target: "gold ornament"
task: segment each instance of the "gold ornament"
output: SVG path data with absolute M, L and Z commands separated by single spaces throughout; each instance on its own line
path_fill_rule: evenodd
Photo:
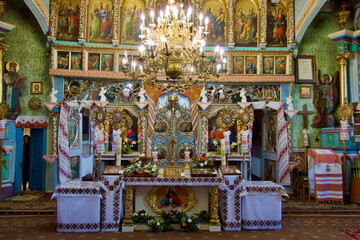
M 93 120 L 98 127 L 99 125 L 104 123 L 106 119 L 106 114 L 107 114 L 105 110 L 96 110 L 95 112 L 94 110 Z
M 226 128 L 230 128 L 235 122 L 236 116 L 236 112 L 233 110 L 226 108 L 224 109 L 223 109 L 219 112 L 219 116 L 222 121 L 223 126 Z
M 10 107 L 6 102 L 2 102 L 0 105 L 0 115 L 1 119 L 5 119 L 6 115 L 10 112 Z
M 176 193 L 184 203 L 184 209 L 181 211 L 187 212 L 191 210 L 195 205 L 197 201 L 197 200 L 191 188 L 190 187 L 182 186 L 181 187 L 177 186 L 172 186 L 168 187 L 162 186 L 155 186 L 150 192 L 147 197 L 147 200 L 153 211 L 158 213 L 161 214 L 164 210 L 158 207 L 162 204 L 160 204 L 162 200 L 168 192 L 171 187 L 174 192 L 176 189 Z M 169 208 L 173 207 L 170 204 Z
M 241 126 L 245 126 L 249 127 L 253 124 L 254 118 L 254 114 L 252 109 L 251 108 L 247 108 L 245 109 L 241 109 L 239 112 L 239 118 L 240 124 Z
M 346 119 L 350 117 L 351 117 L 352 113 L 352 108 L 348 105 L 343 105 L 339 108 L 338 112 L 341 118 L 344 119 L 344 118 Z
M 41 100 L 37 97 L 32 97 L 29 102 L 28 105 L 29 109 L 30 109 L 34 111 L 38 111 L 41 107 Z

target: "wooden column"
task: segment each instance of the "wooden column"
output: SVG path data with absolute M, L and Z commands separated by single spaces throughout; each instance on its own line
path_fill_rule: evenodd
M 340 101 L 341 105 L 344 105 L 346 101 L 345 102 L 345 98 L 347 98 L 347 61 L 350 57 L 350 52 L 342 52 L 344 53 L 340 53 L 336 56 L 336 60 L 338 60 L 340 65 Z
M 132 215 L 133 217 L 134 209 L 134 186 L 125 185 L 125 202 L 124 207 L 125 211 L 124 216 L 123 225 L 128 226 L 132 226 L 133 224 Z

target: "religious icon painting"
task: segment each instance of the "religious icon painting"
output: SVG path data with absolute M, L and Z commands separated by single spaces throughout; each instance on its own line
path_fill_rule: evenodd
M 119 71 L 124 71 L 126 68 L 130 68 L 131 67 L 132 57 L 133 56 L 129 56 L 127 57 L 127 61 L 126 65 L 124 61 L 125 57 L 124 55 L 119 55 Z M 129 70 L 131 69 L 127 69 Z
M 121 34 L 122 44 L 133 45 L 138 45 L 141 41 L 140 37 L 141 31 L 140 26 L 146 23 L 140 18 L 143 14 L 145 15 L 146 10 L 145 1 L 139 0 L 128 0 L 124 2 L 121 13 Z
M 242 56 L 238 56 L 234 57 L 233 69 L 233 73 L 236 74 L 244 74 L 244 57 Z
M 263 60 L 263 74 L 274 74 L 274 57 L 264 57 Z
M 257 57 L 255 56 L 247 56 L 245 59 L 245 70 L 246 74 L 256 74 L 257 72 Z
M 287 45 L 287 16 L 286 3 L 285 5 L 284 1 L 285 0 L 281 1 L 277 4 L 271 4 L 267 5 L 269 6 L 267 18 L 267 38 L 268 46 L 286 47 Z
M 58 2 L 57 7 L 57 34 L 56 38 L 60 40 L 75 41 L 78 39 L 79 33 L 79 29 L 80 7 L 80 0 L 62 0 L 60 1 L 56 1 Z
M 205 24 L 205 30 L 203 31 L 208 32 L 205 40 L 208 46 L 214 46 L 218 45 L 225 46 L 226 43 L 228 22 L 227 19 L 226 8 L 223 2 L 216 0 L 208 0 L 204 2 L 202 7 L 204 15 L 204 24 L 206 20 L 209 24 Z
M 177 211 L 177 210 L 187 212 L 193 208 L 197 202 L 197 200 L 193 191 L 190 187 L 182 186 L 156 186 L 150 191 L 147 197 L 147 200 L 153 211 L 161 214 L 162 212 Z
M 276 74 L 286 74 L 286 57 L 284 56 L 278 56 L 280 57 L 276 57 L 276 65 L 275 63 Z
M 236 2 L 235 11 L 234 34 L 235 46 L 248 47 L 256 47 L 258 44 L 258 31 L 259 13 L 257 9 L 259 9 L 258 5 L 259 5 L 258 1 L 240 0 Z
M 88 70 L 100 71 L 98 70 L 100 70 L 100 54 L 96 53 L 89 53 L 88 62 Z
M 309 86 L 300 86 L 299 89 L 299 98 L 302 99 L 311 99 L 311 87 Z
M 268 159 L 265 159 L 264 177 L 264 180 L 267 181 L 271 181 L 276 183 L 276 161 Z
M 230 145 L 231 144 L 235 141 L 237 135 L 236 124 L 234 124 L 230 127 L 223 124 L 223 120 L 220 112 L 215 117 L 213 117 L 208 120 L 209 132 L 209 138 L 208 147 L 208 151 L 215 152 L 217 153 L 215 154 L 220 154 L 220 150 L 221 146 L 220 140 L 223 139 L 223 133 L 230 130 L 231 133 L 229 137 L 230 141 Z
M 137 118 L 134 117 L 130 115 L 128 111 L 124 110 L 122 113 L 120 121 L 120 128 L 123 138 L 123 150 L 126 149 L 126 153 L 131 153 L 134 151 L 138 151 L 138 147 L 137 140 L 138 133 Z
M 78 179 L 80 176 L 80 156 L 72 156 L 74 157 L 69 157 L 71 170 L 71 176 L 72 180 L 74 179 Z
M 264 152 L 271 152 L 276 153 L 276 141 L 277 143 L 276 136 L 276 125 L 277 121 L 276 116 L 276 111 L 272 110 L 268 110 L 265 114 L 264 125 Z
M 89 42 L 110 43 L 112 36 L 112 28 L 114 16 L 113 5 L 112 0 L 93 0 L 89 2 L 88 17 L 88 36 Z
M 112 71 L 113 69 L 113 55 L 111 54 L 102 54 L 101 59 L 101 71 Z
M 71 53 L 71 69 L 74 70 L 81 70 L 82 68 L 82 53 L 72 52 Z
M 68 135 L 69 145 L 70 149 L 76 149 L 80 148 L 80 118 L 78 114 L 77 110 L 72 109 L 69 115 L 68 122 Z
M 31 82 L 31 94 L 42 94 L 43 90 L 43 83 L 41 82 Z
M 57 69 L 69 69 L 69 52 L 57 52 Z

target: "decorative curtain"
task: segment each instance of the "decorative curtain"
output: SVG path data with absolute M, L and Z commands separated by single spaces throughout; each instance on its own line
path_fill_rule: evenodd
M 61 106 L 60 113 L 59 128 L 58 135 L 58 144 L 59 166 L 59 179 L 61 184 L 72 179 L 71 171 L 71 166 L 69 156 L 69 148 L 68 129 L 68 125 L 69 107 L 63 102 Z

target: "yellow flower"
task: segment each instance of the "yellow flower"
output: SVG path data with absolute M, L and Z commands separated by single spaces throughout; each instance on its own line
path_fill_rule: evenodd
M 186 223 L 185 222 L 181 224 L 183 225 L 181 226 L 186 227 Z

